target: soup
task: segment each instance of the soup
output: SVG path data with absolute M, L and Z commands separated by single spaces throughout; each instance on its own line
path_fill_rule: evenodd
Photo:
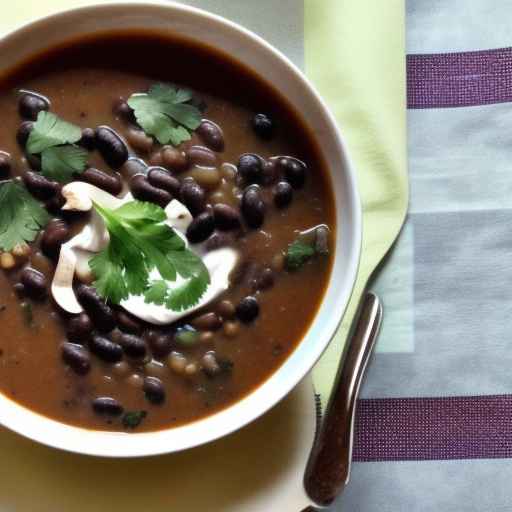
M 58 421 L 90 429 L 137 432 L 171 428 L 214 413 L 243 398 L 278 369 L 300 341 L 313 320 L 327 285 L 332 267 L 335 228 L 334 203 L 328 175 L 315 138 L 301 120 L 299 104 L 296 111 L 285 100 L 286 91 L 273 90 L 270 77 L 258 77 L 228 57 L 189 42 L 158 37 L 145 33 L 113 33 L 72 42 L 37 56 L 0 77 L 0 174 L 0 317 L 3 335 L 0 340 L 0 391 L 22 405 Z

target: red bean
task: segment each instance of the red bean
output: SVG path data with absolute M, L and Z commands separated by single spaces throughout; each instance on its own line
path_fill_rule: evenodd
M 88 168 L 80 175 L 80 179 L 97 187 L 113 195 L 118 195 L 122 190 L 122 182 L 120 176 L 117 174 L 109 174 L 94 168 Z

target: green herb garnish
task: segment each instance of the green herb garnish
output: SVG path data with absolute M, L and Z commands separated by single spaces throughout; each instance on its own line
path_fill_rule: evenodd
M 315 256 L 324 256 L 329 254 L 328 238 L 329 234 L 328 227 L 323 224 L 311 230 L 301 233 L 295 241 L 288 246 L 285 257 L 285 266 L 287 270 L 292 271 L 298 270 L 308 261 Z
M 38 234 L 41 228 L 45 226 L 50 218 L 46 211 L 29 193 L 22 185 L 13 181 L 5 181 L 0 183 L 0 248 L 4 251 L 10 251 L 17 245 L 26 242 L 32 242 Z
M 137 122 L 142 128 L 146 134 L 154 136 L 162 144 L 172 143 L 175 147 L 191 138 L 191 132 L 197 128 L 201 121 L 201 113 L 199 109 L 190 103 L 192 99 L 192 94 L 189 90 L 175 88 L 165 84 L 156 84 L 146 93 L 133 94 L 128 100 L 128 104 L 134 111 Z
M 314 245 L 305 243 L 300 241 L 301 240 L 296 240 L 288 247 L 285 259 L 285 265 L 287 269 L 292 271 L 298 269 L 304 265 L 308 260 L 314 256 L 316 252 Z
M 132 201 L 114 210 L 94 204 L 94 208 L 103 218 L 111 240 L 107 248 L 90 260 L 89 264 L 96 278 L 94 285 L 101 296 L 117 305 L 130 295 L 144 294 L 146 303 L 164 305 L 170 310 L 181 311 L 195 305 L 205 292 L 210 282 L 210 276 L 201 258 L 187 248 L 181 237 L 164 222 L 167 218 L 164 210 L 155 204 L 137 201 Z M 178 277 L 182 278 L 183 283 L 171 290 L 165 281 L 176 281 Z M 156 268 L 162 279 L 151 280 L 150 274 Z
M 78 174 L 84 171 L 86 167 L 88 154 L 86 150 L 75 145 L 81 138 L 81 128 L 61 119 L 51 112 L 41 111 L 30 133 L 26 147 L 28 154 L 41 154 L 41 173 L 47 177 L 62 182 L 68 182 L 76 172 Z
M 138 411 L 128 411 L 123 415 L 122 419 L 122 423 L 125 428 L 129 428 L 133 429 L 139 426 L 143 419 L 147 416 L 147 412 L 143 410 Z

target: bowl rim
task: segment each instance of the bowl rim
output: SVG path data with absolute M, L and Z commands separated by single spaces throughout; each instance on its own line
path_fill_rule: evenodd
M 19 25 L 12 30 L 0 35 L 0 48 L 12 39 L 42 28 L 46 24 L 56 23 L 60 20 L 90 12 L 96 14 L 109 9 L 163 9 L 167 11 L 177 10 L 186 15 L 198 16 L 224 28 L 260 47 L 283 66 L 299 82 L 318 106 L 322 117 L 331 132 L 340 151 L 340 158 L 343 163 L 343 172 L 351 204 L 349 228 L 352 241 L 348 258 L 348 265 L 344 266 L 345 288 L 339 295 L 336 305 L 339 309 L 324 329 L 325 341 L 317 344 L 306 364 L 289 379 L 280 383 L 277 394 L 269 385 L 299 350 L 319 316 L 318 312 L 306 334 L 284 362 L 271 376 L 241 399 L 218 412 L 185 425 L 149 432 L 129 433 L 92 430 L 63 423 L 45 416 L 26 407 L 0 393 L 0 424 L 19 434 L 45 445 L 71 452 L 95 456 L 120 458 L 150 456 L 181 451 L 214 441 L 246 426 L 280 402 L 310 371 L 333 339 L 343 319 L 356 282 L 362 244 L 362 213 L 355 169 L 349 154 L 346 141 L 331 111 L 304 73 L 284 54 L 258 35 L 235 22 L 202 9 L 173 1 L 159 0 L 114 0 L 60 10 Z M 207 432 L 199 436 L 197 427 L 213 418 L 229 415 L 229 411 L 239 408 L 245 403 L 249 404 L 245 409 L 249 412 L 223 428 L 200 429 Z M 183 429 L 189 429 L 188 441 L 172 447 L 160 444 L 156 439 L 163 433 L 175 433 Z M 263 396 L 265 392 L 273 390 L 273 394 L 266 397 L 264 406 L 252 413 L 249 400 L 256 394 Z M 335 260 L 322 302 L 332 293 L 339 291 L 333 288 Z M 337 240 L 340 236 L 341 226 L 337 225 Z M 334 186 L 334 178 L 330 170 L 330 181 Z M 332 188 L 337 203 L 336 187 Z M 339 244 L 338 240 L 335 261 L 338 256 Z M 75 444 L 69 440 L 79 440 L 83 441 Z M 340 219 L 337 211 L 338 225 Z

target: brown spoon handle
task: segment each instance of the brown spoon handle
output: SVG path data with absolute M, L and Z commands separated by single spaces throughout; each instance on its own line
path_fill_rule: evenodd
M 327 407 L 324 419 L 311 453 L 306 469 L 304 482 L 305 490 L 313 502 L 321 506 L 328 506 L 349 482 L 352 453 L 355 412 L 360 385 L 379 330 L 382 317 L 382 306 L 377 296 L 372 293 L 367 293 L 360 308 L 355 326 L 348 340 L 345 353 L 341 361 L 333 391 Z

